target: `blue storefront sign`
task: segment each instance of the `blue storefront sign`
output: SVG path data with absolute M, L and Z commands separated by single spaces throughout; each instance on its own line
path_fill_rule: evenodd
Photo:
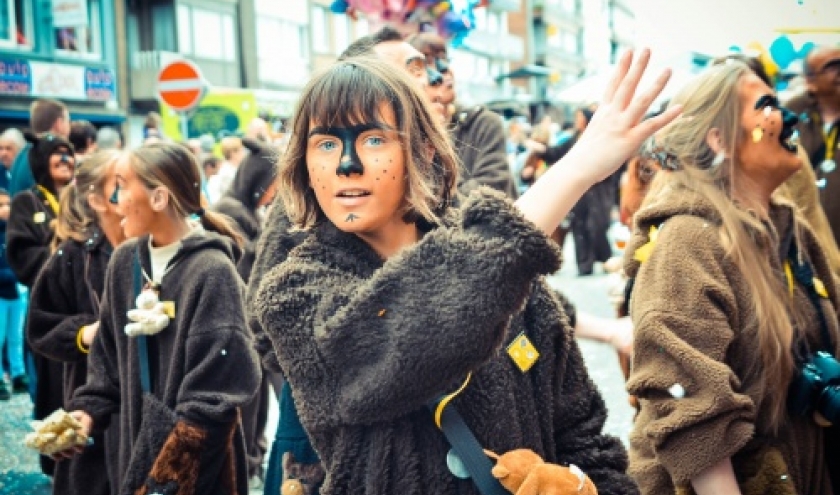
M 76 65 L 40 62 L 23 59 L 0 58 L 0 95 L 47 97 L 70 100 L 111 101 L 117 99 L 116 79 L 114 74 L 109 68 L 87 67 Z
M 31 94 L 32 90 L 32 77 L 31 68 L 27 60 L 19 59 L 4 59 L 0 58 L 0 94 L 23 96 L 27 96 Z
M 116 83 L 114 74 L 108 69 L 104 68 L 85 68 L 85 94 L 89 100 L 102 101 L 116 100 Z

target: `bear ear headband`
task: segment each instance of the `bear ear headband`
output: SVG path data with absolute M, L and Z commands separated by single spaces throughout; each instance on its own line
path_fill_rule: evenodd
M 674 154 L 669 152 L 662 147 L 656 145 L 654 136 L 651 136 L 644 144 L 641 151 L 641 156 L 646 159 L 656 161 L 664 169 L 675 171 L 682 169 L 677 158 Z

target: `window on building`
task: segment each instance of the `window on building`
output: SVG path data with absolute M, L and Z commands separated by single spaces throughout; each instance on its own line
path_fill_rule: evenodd
M 564 11 L 570 13 L 574 14 L 578 13 L 578 4 L 577 0 L 562 0 L 561 7 Z
M 369 34 L 370 34 L 370 25 L 367 19 L 363 18 L 359 18 L 355 23 L 354 32 L 354 39 L 358 39 Z
M 178 49 L 180 53 L 206 59 L 229 61 L 236 61 L 237 45 L 234 14 L 229 12 L 217 11 L 186 4 L 179 4 L 177 12 L 178 26 Z
M 180 3 L 177 8 L 177 16 L 178 46 L 178 50 L 182 53 L 188 54 L 193 52 L 192 41 L 192 29 L 191 8 Z
M 349 17 L 343 14 L 332 14 L 333 22 L 334 30 L 333 28 L 334 47 L 336 54 L 341 52 L 350 44 L 350 36 Z
M 572 31 L 563 31 L 563 47 L 565 51 L 571 54 L 577 54 L 579 51 L 579 46 L 577 33 Z
M 61 10 L 54 9 L 52 13 L 53 19 L 55 48 L 57 53 L 64 56 L 79 56 L 87 58 L 101 58 L 102 50 L 101 0 L 88 0 L 86 1 L 66 2 L 59 4 L 65 8 Z
M 32 3 L 27 0 L 0 0 L 0 46 L 5 47 L 9 47 L 32 48 L 32 34 L 34 33 L 32 11 Z
M 307 36 L 308 32 L 306 25 L 282 18 L 262 15 L 258 17 L 256 27 L 258 68 L 260 80 L 281 85 L 299 85 L 305 83 L 309 75 Z
M 320 6 L 315 6 L 312 11 L 312 21 L 311 25 L 312 29 L 312 44 L 314 52 L 323 53 L 330 53 L 330 41 L 328 24 L 329 20 L 328 14 L 325 8 Z

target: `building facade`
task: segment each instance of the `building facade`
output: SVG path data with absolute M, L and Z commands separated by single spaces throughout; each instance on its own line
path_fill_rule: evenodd
M 0 110 L 0 129 L 11 127 L 26 128 L 29 124 L 29 107 L 36 98 L 52 98 L 66 102 L 73 120 L 86 119 L 97 125 L 120 125 L 125 119 L 125 113 L 118 89 L 118 61 L 116 20 L 117 14 L 113 0 L 0 0 Z

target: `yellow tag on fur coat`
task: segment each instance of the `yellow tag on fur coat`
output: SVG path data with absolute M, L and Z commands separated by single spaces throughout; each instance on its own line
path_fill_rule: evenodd
M 175 318 L 175 305 L 174 301 L 162 301 L 164 315 L 165 313 L 170 319 Z
M 651 226 L 649 233 L 649 242 L 640 247 L 635 251 L 634 256 L 634 260 L 644 264 L 650 256 L 655 245 L 658 234 L 658 228 L 655 226 Z
M 520 370 L 524 373 L 528 371 L 537 361 L 540 354 L 523 332 L 517 336 L 511 344 L 507 348 L 507 353 Z
M 828 298 L 828 293 L 826 288 L 823 282 L 818 278 L 814 277 L 813 280 L 815 290 L 817 294 L 823 298 Z

